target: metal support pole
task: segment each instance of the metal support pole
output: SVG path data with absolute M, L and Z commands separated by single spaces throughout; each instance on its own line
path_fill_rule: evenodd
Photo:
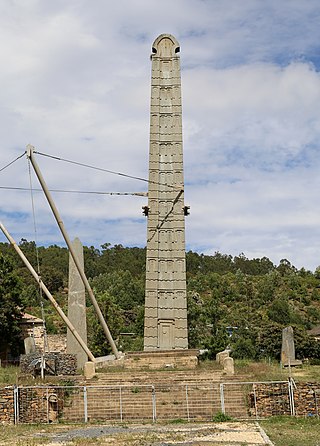
M 122 386 L 120 386 L 119 389 L 119 395 L 120 411 L 120 420 L 122 423 L 123 419 L 123 414 L 122 399 Z
M 157 417 L 156 408 L 156 393 L 155 388 L 152 384 L 152 406 L 153 412 L 152 416 L 153 418 L 153 422 L 156 422 Z
M 61 232 L 68 247 L 71 255 L 74 262 L 85 287 L 88 293 L 102 327 L 113 352 L 116 358 L 119 359 L 120 357 L 118 350 L 115 344 L 109 329 L 106 323 L 88 280 L 85 274 L 77 256 L 73 248 L 72 244 L 66 231 L 62 220 L 52 198 L 44 179 L 38 166 L 34 158 L 33 153 L 34 147 L 31 145 L 27 145 L 27 155 L 32 165 L 53 213 Z
M 187 415 L 187 419 L 189 423 L 190 421 L 189 405 L 188 394 L 188 385 L 186 384 L 185 392 L 186 394 L 186 403 Z
M 221 408 L 221 412 L 225 414 L 225 408 L 224 391 L 224 385 L 222 382 L 220 385 L 220 396 Z
M 50 420 L 49 419 L 49 401 L 48 386 L 46 389 L 46 402 L 47 418 L 47 422 L 49 425 Z
M 256 385 L 254 382 L 253 386 L 254 400 L 255 414 L 257 420 L 258 417 L 257 405 L 256 390 Z
M 65 323 L 78 342 L 81 347 L 85 352 L 88 356 L 91 361 L 94 362 L 95 358 L 75 328 L 56 301 L 42 281 L 40 277 L 36 272 L 23 253 L 15 241 L 8 232 L 0 221 L 0 228 L 6 237 L 12 245 L 28 269 L 48 298 L 52 304 L 59 315 Z
M 295 411 L 295 407 L 294 394 L 292 378 L 289 377 L 288 380 L 288 390 L 289 394 L 290 412 L 291 416 L 295 416 L 296 415 Z
M 13 390 L 14 404 L 14 424 L 18 424 L 19 422 L 19 388 L 16 386 L 15 385 Z
M 87 423 L 88 421 L 88 405 L 87 392 L 87 388 L 85 385 L 83 388 L 84 407 L 84 422 Z

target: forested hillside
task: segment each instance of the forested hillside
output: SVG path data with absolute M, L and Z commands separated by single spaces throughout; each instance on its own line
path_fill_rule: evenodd
M 307 335 L 307 330 L 320 323 L 320 269 L 313 272 L 304 269 L 298 270 L 287 260 L 281 260 L 280 265 L 275 265 L 267 258 L 249 260 L 242 254 L 234 257 L 217 252 L 212 256 L 202 255 L 189 251 L 187 255 L 187 272 L 189 343 L 190 347 L 207 348 L 209 357 L 230 344 L 233 350 L 233 356 L 259 359 L 264 357 L 279 358 L 281 345 L 281 329 L 289 324 L 294 327 L 297 357 L 320 360 L 320 344 Z M 145 280 L 145 248 L 130 248 L 106 243 L 99 249 L 84 246 L 85 269 L 107 322 L 119 348 L 125 351 L 142 349 L 143 341 L 144 290 Z M 41 299 L 36 283 L 9 244 L 1 243 L 0 300 L 0 321 L 4 320 L 8 312 L 8 295 L 13 294 L 16 298 L 10 303 L 17 302 L 20 309 L 41 317 Z M 37 251 L 42 279 L 62 307 L 66 312 L 68 277 L 68 250 L 58 246 L 40 247 L 36 250 L 35 242 L 21 240 L 20 247 L 33 266 L 37 269 Z M 88 300 L 88 328 L 90 347 L 95 355 L 106 354 L 109 350 L 91 305 Z M 43 299 L 48 332 L 64 332 L 65 328 L 48 301 Z M 15 320 L 19 318 L 19 312 L 15 312 Z M 9 269 L 11 282 L 7 283 Z M 1 332 L 0 337 L 9 335 Z M 122 333 L 132 333 L 127 336 Z

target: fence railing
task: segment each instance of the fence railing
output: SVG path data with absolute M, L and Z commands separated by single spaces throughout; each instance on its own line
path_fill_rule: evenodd
M 211 420 L 220 412 L 238 419 L 258 419 L 276 415 L 311 415 L 319 417 L 320 405 L 320 385 L 308 387 L 301 391 L 292 380 L 273 382 L 228 382 L 224 383 L 208 382 L 182 384 L 98 386 L 45 386 L 15 387 L 1 389 L 0 395 L 0 421 L 4 422 L 25 423 L 49 423 L 61 421 L 69 422 L 124 421 L 149 421 L 181 419 L 188 421 L 202 420 L 207 421 Z M 5 413 L 7 418 L 1 418 L 2 409 Z

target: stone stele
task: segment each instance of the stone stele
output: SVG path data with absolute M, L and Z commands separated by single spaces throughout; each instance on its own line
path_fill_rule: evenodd
M 148 206 L 144 208 L 148 219 L 147 233 L 146 281 L 145 304 L 144 347 L 145 351 L 188 349 L 185 248 L 185 216 L 187 209 L 184 205 L 184 187 L 182 137 L 181 77 L 180 68 L 179 43 L 171 34 L 162 34 L 153 42 L 151 58 L 152 62 L 151 99 L 150 129 Z
M 25 338 L 24 340 L 25 354 L 29 354 L 37 352 L 36 351 L 36 346 L 34 338 L 30 336 L 30 337 Z
M 75 328 L 83 340 L 87 343 L 86 305 L 85 298 L 85 288 L 80 275 L 72 258 L 71 253 L 69 256 L 69 275 L 68 298 L 68 317 Z M 76 354 L 77 360 L 77 367 L 82 370 L 84 366 L 89 359 L 69 329 L 67 331 L 67 353 Z M 84 268 L 83 247 L 79 239 L 77 237 L 72 243 L 75 252 L 83 268 Z
M 295 355 L 294 336 L 293 329 L 290 325 L 282 330 L 282 341 L 281 358 L 281 362 L 283 366 L 294 366 L 302 364 L 301 360 L 296 360 Z

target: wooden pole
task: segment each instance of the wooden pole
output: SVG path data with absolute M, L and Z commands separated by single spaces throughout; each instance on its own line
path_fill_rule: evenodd
M 85 352 L 91 361 L 94 362 L 95 358 L 73 325 L 49 291 L 45 285 L 42 281 L 40 276 L 36 272 L 17 244 L 0 221 L 0 228 L 6 237 L 12 245 L 28 269 L 50 301 L 59 315 L 65 323 L 72 333 L 78 342 L 81 347 Z
M 92 289 L 75 252 L 66 230 L 65 230 L 63 222 L 56 207 L 46 184 L 39 168 L 34 158 L 33 153 L 34 147 L 31 145 L 27 145 L 27 156 L 30 160 L 46 197 L 56 220 L 61 232 L 68 247 L 73 260 L 76 266 L 80 276 L 88 293 L 97 315 L 108 341 L 116 358 L 119 359 L 120 355 L 101 311 Z

